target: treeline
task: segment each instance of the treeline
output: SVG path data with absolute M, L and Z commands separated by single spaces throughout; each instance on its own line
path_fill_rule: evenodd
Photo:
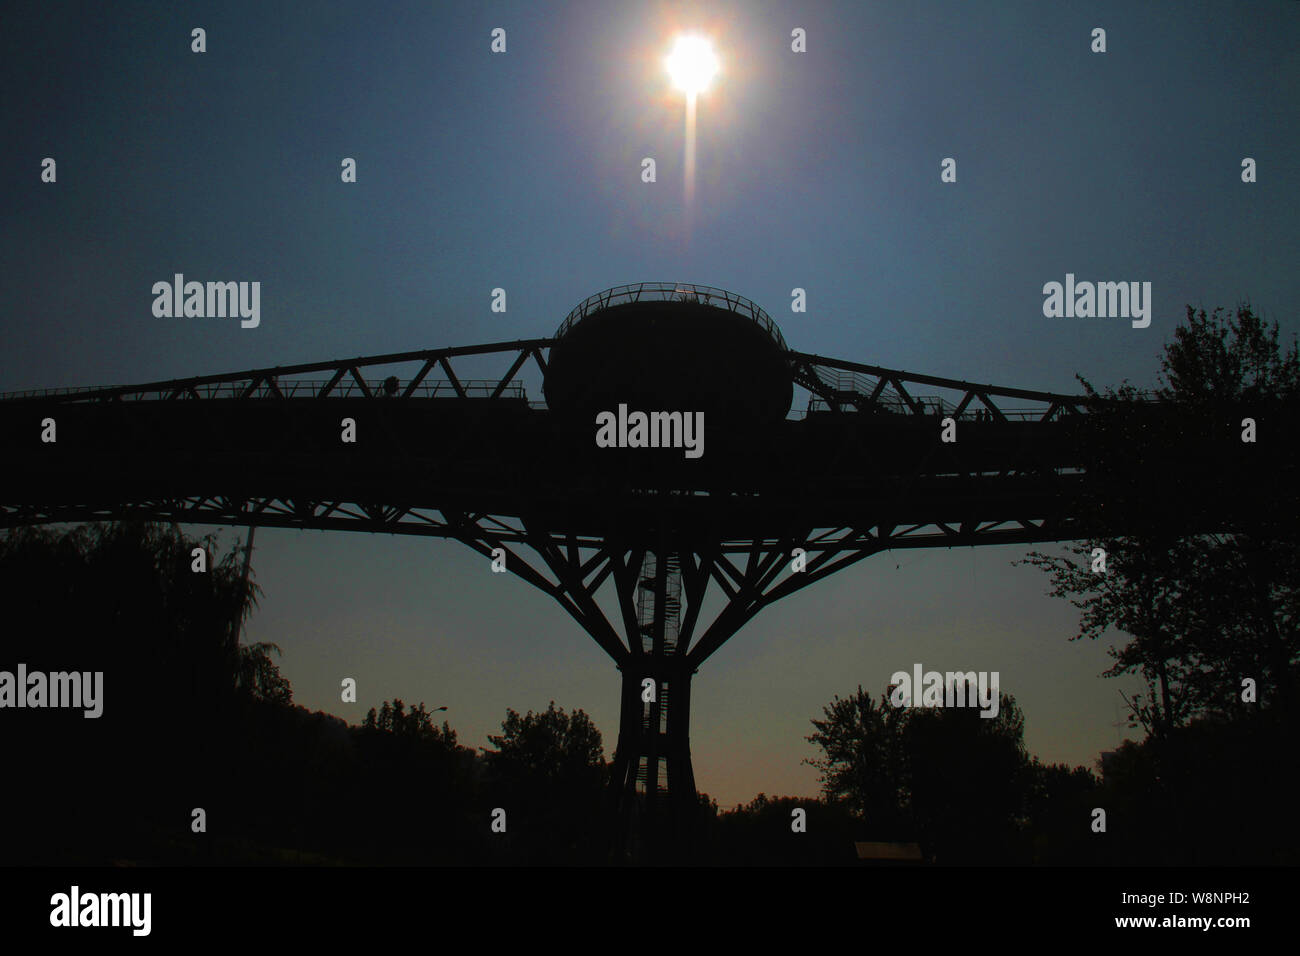
M 582 710 L 509 711 L 487 749 L 467 747 L 423 705 L 387 700 L 358 726 L 292 704 L 292 690 L 276 666 L 274 645 L 242 645 L 236 628 L 257 599 L 236 548 L 199 574 L 192 570 L 195 548 L 214 555 L 213 540 L 189 541 L 175 528 L 129 523 L 59 531 L 26 529 L 0 537 L 0 598 L 7 613 L 0 670 L 24 662 L 30 671 L 103 671 L 104 715 L 87 720 L 80 710 L 6 709 L 0 716 L 0 739 L 7 767 L 0 863 L 71 864 L 261 863 L 491 865 L 603 865 L 615 859 L 608 770 L 601 734 Z M 1291 710 L 1262 704 L 1199 717 L 1119 749 L 1102 779 L 1089 769 L 1043 764 L 1023 746 L 1024 717 L 1012 696 L 1003 695 L 996 718 L 983 719 L 975 709 L 896 708 L 859 690 L 828 705 L 810 736 L 824 788 L 820 799 L 765 796 L 725 812 L 703 794 L 687 862 L 734 865 L 855 865 L 854 841 L 916 842 L 927 860 L 943 864 L 1179 864 L 1296 863 L 1300 836 L 1290 804 L 1296 773 Z M 505 810 L 505 833 L 491 829 L 496 810 Z
M 103 715 L 88 720 L 81 709 L 16 709 L 0 711 L 0 739 L 8 769 L 3 797 L 7 835 L 0 843 L 0 863 L 39 864 L 251 863 L 428 864 L 601 862 L 606 851 L 605 768 L 600 736 L 583 712 L 508 713 L 502 732 L 483 753 L 461 745 L 449 724 L 435 725 L 422 703 L 410 709 L 399 699 L 370 712 L 361 727 L 293 705 L 290 684 L 279 672 L 274 644 L 240 644 L 238 627 L 256 605 L 258 590 L 244 571 L 240 548 L 217 558 L 215 539 L 190 540 L 174 526 L 130 522 L 70 529 L 22 528 L 0 537 L 0 604 L 5 610 L 0 671 L 24 664 L 29 672 L 103 672 Z M 504 835 L 488 829 L 495 808 L 508 811 Z M 551 737 L 565 745 L 547 752 Z
M 1300 861 L 1300 829 L 1290 808 L 1296 780 L 1295 723 L 1282 708 L 1244 708 L 1234 717 L 1204 717 L 1137 743 L 1127 742 L 1107 759 L 1104 775 L 1083 767 L 1044 763 L 1027 752 L 1023 740 L 1025 717 L 1012 696 L 1003 693 L 997 717 L 985 719 L 973 708 L 894 708 L 886 692 L 875 700 L 859 687 L 856 693 L 828 704 L 809 739 L 821 752 L 811 763 L 821 771 L 824 799 L 854 821 L 853 840 L 918 843 L 927 861 L 952 865 L 1203 865 L 1292 864 Z

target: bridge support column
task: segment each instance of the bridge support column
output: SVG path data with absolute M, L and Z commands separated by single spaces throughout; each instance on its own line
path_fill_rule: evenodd
M 670 552 L 645 555 L 633 593 L 621 592 L 625 621 L 636 621 L 637 632 L 629 636 L 630 657 L 620 666 L 622 673 L 620 725 L 610 786 L 618 822 L 614 856 L 621 861 L 650 863 L 682 862 L 692 847 L 697 799 L 689 746 L 691 667 L 680 642 L 681 592 L 680 555 Z
M 690 747 L 691 682 L 699 666 L 766 605 L 878 550 L 881 542 L 860 529 L 845 529 L 837 539 L 811 541 L 808 528 L 792 528 L 776 539 L 755 539 L 742 548 L 723 549 L 721 536 L 684 536 L 664 519 L 612 533 L 598 546 L 541 526 L 527 526 L 523 538 L 555 576 L 550 582 L 502 541 L 500 528 L 484 528 L 480 516 L 446 513 L 459 538 L 486 556 L 497 546 L 506 551 L 508 568 L 555 598 L 614 660 L 621 673 L 620 724 L 608 792 L 612 814 L 611 861 L 622 863 L 705 862 L 700 852 L 703 816 L 693 771 Z M 696 635 L 709 581 L 716 581 L 725 595 L 720 612 Z M 614 584 L 622 626 L 617 628 L 594 599 L 605 581 Z M 779 581 L 796 546 L 823 552 Z
M 621 718 L 610 786 L 618 822 L 614 855 L 620 862 L 655 863 L 685 862 L 690 853 L 696 821 L 697 800 L 689 744 L 690 676 L 688 670 L 660 670 L 652 675 L 629 665 L 623 672 Z M 654 682 L 656 702 L 646 702 L 647 679 Z

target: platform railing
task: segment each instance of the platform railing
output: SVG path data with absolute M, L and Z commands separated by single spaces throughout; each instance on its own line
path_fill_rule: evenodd
M 748 317 L 766 331 L 782 349 L 786 350 L 787 346 L 777 325 L 765 311 L 755 303 L 737 294 L 719 288 L 688 283 L 642 282 L 613 287 L 588 297 L 570 312 L 554 335 L 558 340 L 583 318 L 616 305 L 642 301 L 670 301 L 691 302 L 721 308 Z
M 970 405 L 959 415 L 955 415 L 955 403 L 932 396 L 918 396 L 913 399 L 922 409 L 922 415 L 943 416 L 952 415 L 961 421 L 977 421 L 984 408 Z M 872 404 L 873 408 L 903 415 L 915 414 L 913 408 L 900 398 L 880 396 Z M 1008 420 L 1027 421 L 1041 420 L 1043 414 L 1041 409 L 1027 408 L 1000 408 L 1001 415 Z M 832 411 L 831 405 L 819 396 L 810 396 L 807 407 L 802 416 Z
M 199 398 L 249 398 L 246 381 L 219 381 L 193 385 L 192 390 Z M 329 383 L 324 379 L 296 379 L 275 381 L 275 389 L 283 398 L 314 397 Z M 11 399 L 66 396 L 102 390 L 103 386 L 32 389 L 0 393 L 0 401 Z M 445 380 L 424 379 L 412 392 L 412 396 L 426 398 L 442 398 L 457 397 L 456 384 Z M 386 379 L 366 379 L 366 386 L 373 395 L 384 396 L 404 393 L 410 381 L 393 377 Z M 490 397 L 500 385 L 496 380 L 465 379 L 458 383 L 465 397 Z M 345 379 L 335 383 L 329 397 L 348 397 L 363 394 L 361 386 L 354 380 Z M 523 383 L 513 382 L 502 388 L 498 397 L 527 399 Z M 261 382 L 252 394 L 258 397 L 273 392 L 268 382 Z M 144 400 L 152 398 L 154 393 L 141 392 L 122 396 L 128 400 Z

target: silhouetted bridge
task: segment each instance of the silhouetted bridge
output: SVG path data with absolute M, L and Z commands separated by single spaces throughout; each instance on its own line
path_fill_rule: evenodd
M 455 537 L 486 557 L 503 548 L 509 570 L 550 594 L 619 665 L 624 683 L 614 780 L 633 855 L 645 859 L 683 833 L 696 799 L 689 753 L 690 676 L 761 608 L 871 554 L 888 549 L 1044 542 L 1079 538 L 1130 526 L 1174 534 L 1293 524 L 1297 518 L 1296 415 L 1280 407 L 1191 409 L 1150 402 L 1132 404 L 946 379 L 791 351 L 762 309 L 732 293 L 692 286 L 639 284 L 602 293 L 579 306 L 552 338 L 393 354 L 126 386 L 13 393 L 0 397 L 0 437 L 8 454 L 0 486 L 0 527 L 124 518 Z M 591 410 L 707 408 L 704 455 L 690 460 L 676 448 L 597 448 Z M 716 619 L 701 623 L 699 611 L 710 581 L 727 598 Z M 622 620 L 608 621 L 594 597 L 608 581 L 617 592 Z M 1256 418 L 1260 441 L 1241 442 L 1243 416 Z M 463 364 L 497 363 L 492 377 L 470 377 Z M 540 380 L 547 401 L 529 401 L 524 379 Z M 791 570 L 795 548 L 806 552 L 806 570 Z M 654 702 L 641 700 L 647 679 L 655 684 Z M 353 422 L 355 442 L 343 441 L 346 418 Z

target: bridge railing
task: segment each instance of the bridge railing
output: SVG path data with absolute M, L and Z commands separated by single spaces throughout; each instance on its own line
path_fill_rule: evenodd
M 788 348 L 777 325 L 763 309 L 747 298 L 719 288 L 688 283 L 642 282 L 616 286 L 588 297 L 570 312 L 555 334 L 555 338 L 560 338 L 585 317 L 616 305 L 642 301 L 667 301 L 690 302 L 726 309 L 749 318 L 765 330 L 783 350 Z
M 111 386 L 77 386 L 72 387 L 38 388 L 22 390 L 16 390 L 0 393 L 0 401 L 14 399 L 61 396 L 98 391 Z
M 934 396 L 915 396 L 914 401 L 921 406 L 923 415 L 946 416 L 954 414 L 955 404 Z M 871 403 L 872 407 L 903 415 L 915 415 L 914 409 L 899 397 L 887 397 L 883 395 Z M 999 410 L 1006 419 L 1025 421 L 1040 420 L 1043 416 L 1043 410 L 1032 408 L 1003 408 L 999 405 Z M 831 410 L 830 404 L 818 396 L 811 396 L 805 415 L 801 417 Z M 966 407 L 960 415 L 953 416 L 958 420 L 974 421 L 985 408 L 971 404 Z
M 242 380 L 192 384 L 179 393 L 180 398 L 190 398 L 189 391 L 204 399 L 235 399 L 249 396 L 247 383 Z M 315 398 L 330 382 L 325 379 L 297 379 L 275 382 L 275 389 L 285 398 Z M 66 396 L 101 391 L 105 386 L 80 386 L 61 388 L 32 389 L 0 393 L 0 400 Z M 425 379 L 411 391 L 411 397 L 440 398 L 457 397 L 455 384 L 447 380 Z M 373 395 L 403 394 L 411 382 L 393 377 L 385 379 L 365 379 L 366 387 Z M 491 397 L 500 384 L 495 380 L 461 380 L 460 385 L 466 397 Z M 353 379 L 346 378 L 336 382 L 329 392 L 329 398 L 364 395 L 362 387 Z M 515 382 L 502 387 L 498 397 L 527 399 L 523 383 Z M 166 397 L 169 392 L 159 390 L 155 392 L 135 392 L 122 395 L 123 400 L 153 400 L 159 397 Z M 261 397 L 274 393 L 271 385 L 263 380 L 252 391 L 251 396 Z
M 1086 396 L 1045 393 L 915 375 L 906 372 L 872 367 L 847 367 L 798 361 L 807 357 L 795 353 L 792 357 L 797 381 L 808 394 L 807 414 L 815 414 L 835 408 L 846 409 L 867 407 L 892 413 L 955 417 L 961 420 L 980 420 L 988 415 L 1021 421 L 1042 420 L 1063 409 L 1072 412 L 1086 411 L 1092 402 Z M 919 385 L 947 388 L 961 397 L 911 394 L 911 388 Z M 1153 391 L 1138 391 L 1129 397 L 1143 403 L 1160 403 L 1159 397 Z M 1007 407 L 1003 402 L 1027 400 L 1039 403 Z M 1105 406 L 1114 400 L 1102 398 L 1101 405 Z M 957 407 L 962 407 L 961 415 L 956 415 Z M 906 397 L 900 390 L 908 389 Z

